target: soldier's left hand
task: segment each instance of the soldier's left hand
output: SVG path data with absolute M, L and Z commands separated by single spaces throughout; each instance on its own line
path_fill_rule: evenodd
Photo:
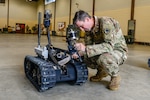
M 85 52 L 83 51 L 78 51 L 78 55 L 77 53 L 74 53 L 72 56 L 72 58 L 76 59 L 80 57 L 78 56 L 84 56 Z

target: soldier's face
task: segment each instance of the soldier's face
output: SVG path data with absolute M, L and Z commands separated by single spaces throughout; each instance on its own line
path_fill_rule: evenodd
M 92 27 L 91 19 L 89 18 L 85 18 L 85 20 L 83 21 L 77 21 L 76 24 L 82 31 L 90 31 Z

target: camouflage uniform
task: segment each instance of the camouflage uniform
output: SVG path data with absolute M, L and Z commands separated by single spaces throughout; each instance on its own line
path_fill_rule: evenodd
M 106 72 L 111 76 L 117 76 L 117 75 L 119 71 L 119 65 L 123 64 L 123 63 L 127 58 L 127 53 L 128 49 L 121 29 L 119 24 L 118 21 L 117 21 L 112 18 L 108 17 L 104 17 L 98 18 L 95 16 L 94 15 L 95 21 L 95 25 L 93 29 L 90 32 L 86 33 L 85 37 L 86 51 L 86 58 L 85 62 L 87 63 L 88 67 L 92 67 L 102 69 Z

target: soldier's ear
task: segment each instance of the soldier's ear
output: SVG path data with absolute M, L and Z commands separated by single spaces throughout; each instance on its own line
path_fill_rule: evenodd
M 88 22 L 90 19 L 89 17 L 86 17 L 85 20 L 86 21 Z

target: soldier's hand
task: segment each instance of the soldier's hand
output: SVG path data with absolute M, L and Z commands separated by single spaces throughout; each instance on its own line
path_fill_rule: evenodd
M 75 48 L 79 51 L 85 52 L 85 50 L 86 46 L 82 43 L 76 43 L 75 46 Z
M 78 51 L 78 55 L 77 53 L 74 53 L 72 56 L 72 58 L 76 59 L 80 57 L 78 56 L 84 56 L 84 53 L 86 52 L 82 51 Z
M 75 52 L 72 56 L 72 58 L 76 59 L 79 58 L 78 54 L 76 53 Z
M 85 52 L 86 51 L 78 51 L 79 56 L 84 56 Z

